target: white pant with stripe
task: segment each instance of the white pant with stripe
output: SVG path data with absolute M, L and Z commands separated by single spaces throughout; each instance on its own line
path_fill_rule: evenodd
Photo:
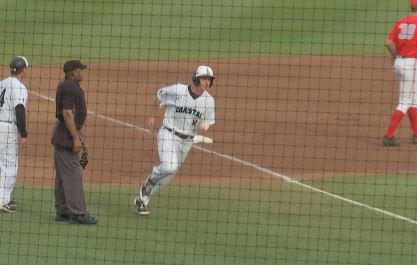
M 152 171 L 149 175 L 146 184 L 149 194 L 152 195 L 160 190 L 164 186 L 170 183 L 188 155 L 193 143 L 193 139 L 181 139 L 173 133 L 162 127 L 157 134 L 157 144 L 160 161 L 159 165 L 153 167 Z M 146 206 L 149 202 L 150 196 L 145 196 L 141 198 Z
M 11 194 L 13 190 L 16 180 L 18 169 L 18 134 L 16 125 L 12 123 L 4 122 L 0 122 L 0 205 L 4 205 L 10 202 L 11 198 Z
M 399 81 L 399 99 L 398 105 L 396 109 L 405 113 L 411 107 L 417 107 L 417 58 L 410 58 L 396 57 L 394 64 L 394 68 L 396 76 Z

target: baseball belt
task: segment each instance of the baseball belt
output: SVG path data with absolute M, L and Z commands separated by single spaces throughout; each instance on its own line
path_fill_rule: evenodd
M 194 137 L 192 136 L 183 134 L 176 131 L 164 125 L 163 127 L 170 132 L 173 133 L 180 138 L 184 140 L 187 139 L 191 139 Z

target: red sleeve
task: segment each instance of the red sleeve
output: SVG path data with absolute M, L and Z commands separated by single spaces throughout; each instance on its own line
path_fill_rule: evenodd
M 399 28 L 399 24 L 398 22 L 396 23 L 395 24 L 391 30 L 388 35 L 388 39 L 392 41 L 392 42 L 396 42 L 398 38 Z

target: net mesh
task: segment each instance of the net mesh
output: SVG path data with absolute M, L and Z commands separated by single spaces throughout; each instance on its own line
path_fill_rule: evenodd
M 406 110 L 394 134 L 402 145 L 386 147 L 383 143 L 383 136 L 392 124 L 391 119 L 399 101 L 399 82 L 393 70 L 393 61 L 384 46 L 389 32 L 397 20 L 410 13 L 408 0 L 294 1 L 272 0 L 165 0 L 139 1 L 84 0 L 68 1 L 26 0 L 18 1 L 4 0 L 0 12 L 0 55 L 2 80 L 10 75 L 9 62 L 17 55 L 26 56 L 31 66 L 20 77 L 28 92 L 26 111 L 28 136 L 26 145 L 19 145 L 17 177 L 5 173 L 10 166 L 11 149 L 17 145 L 4 140 L 17 130 L 0 120 L 0 198 L 5 202 L 11 199 L 18 205 L 15 213 L 0 212 L 0 264 L 354 264 L 416 264 L 417 213 L 416 146 L 413 142 L 413 114 Z M 58 83 L 64 79 L 63 64 L 70 59 L 79 59 L 88 65 L 80 85 L 84 91 L 88 113 L 82 136 L 89 149 L 88 165 L 81 172 L 87 211 L 99 220 L 95 225 L 74 224 L 75 213 L 68 210 L 70 220 L 56 221 L 56 196 L 80 201 L 75 190 L 56 191 L 57 168 L 51 140 L 56 123 L 56 96 Z M 214 72 L 213 86 L 207 90 L 215 99 L 215 124 L 197 132 L 213 139 L 213 143 L 192 143 L 163 128 L 162 124 L 183 134 L 187 119 L 206 120 L 211 104 L 180 105 L 181 97 L 160 108 L 157 89 L 169 87 L 178 83 L 192 86 L 186 102 L 194 102 L 192 74 L 199 65 L 209 65 Z M 137 195 L 143 185 L 152 189 L 148 216 L 139 215 L 134 205 L 148 199 Z M 154 126 L 149 126 L 149 117 L 155 112 Z M 175 115 L 164 112 L 173 106 Z M 76 178 L 70 173 L 68 182 Z

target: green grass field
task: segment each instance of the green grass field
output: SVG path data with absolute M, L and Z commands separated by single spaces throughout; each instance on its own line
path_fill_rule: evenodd
M 290 183 L 266 180 L 255 187 L 221 187 L 215 185 L 194 187 L 168 187 L 152 201 L 152 214 L 147 218 L 138 218 L 131 203 L 138 187 L 97 185 L 87 188 L 89 210 L 99 218 L 98 226 L 81 226 L 54 222 L 53 192 L 51 187 L 36 188 L 17 186 L 14 197 L 19 201 L 19 211 L 14 214 L 0 214 L 0 265 L 21 264 L 106 264 L 292 264 L 296 265 L 325 264 L 417 264 L 417 225 L 327 196 Z M 386 55 L 383 45 L 388 31 L 395 20 L 407 14 L 408 1 L 376 0 L 317 0 L 313 1 L 297 0 L 210 0 L 169 0 L 116 1 L 112 0 L 69 1 L 25 0 L 21 1 L 0 0 L 1 64 L 7 65 L 11 57 L 18 54 L 27 56 L 32 64 L 61 63 L 70 57 L 89 62 L 128 60 L 178 60 L 259 56 L 300 55 Z M 417 181 L 415 175 L 381 176 L 361 177 L 358 171 L 355 177 L 326 178 L 305 183 L 365 204 L 416 220 L 417 216 Z
M 303 0 L 286 1 L 282 0 L 246 0 L 242 1 L 222 0 L 203 1 L 199 0 L 168 1 L 164 0 L 120 1 L 101 0 L 79 1 L 65 1 L 28 0 L 24 1 L 2 1 L 0 15 L 2 41 L 0 47 L 4 55 L 1 59 L 5 64 L 13 54 L 26 54 L 34 64 L 45 64 L 61 62 L 62 58 L 77 57 L 90 61 L 111 60 L 170 60 L 204 58 L 219 58 L 278 55 L 340 55 L 385 54 L 383 44 L 393 21 L 407 13 L 407 1 L 373 0 L 362 0 L 342 1 L 320 0 L 307 2 Z
M 137 187 L 89 187 L 87 195 L 90 211 L 99 217 L 99 224 L 95 226 L 82 226 L 54 222 L 53 193 L 49 188 L 41 189 L 18 187 L 16 193 L 20 209 L 18 213 L 0 215 L 1 229 L 0 246 L 0 264 L 197 264 L 346 264 L 347 260 L 355 264 L 415 264 L 417 257 L 415 242 L 417 235 L 417 225 L 412 224 L 305 189 L 293 184 L 285 183 L 276 180 L 250 189 L 207 187 L 183 187 L 173 186 L 164 190 L 152 202 L 152 211 L 149 217 L 137 217 L 131 202 Z M 415 197 L 417 186 L 415 176 L 391 176 L 371 178 L 358 182 L 358 178 L 347 178 L 318 181 L 315 186 L 324 186 L 340 195 L 416 219 Z M 399 204 L 393 206 L 393 200 Z

